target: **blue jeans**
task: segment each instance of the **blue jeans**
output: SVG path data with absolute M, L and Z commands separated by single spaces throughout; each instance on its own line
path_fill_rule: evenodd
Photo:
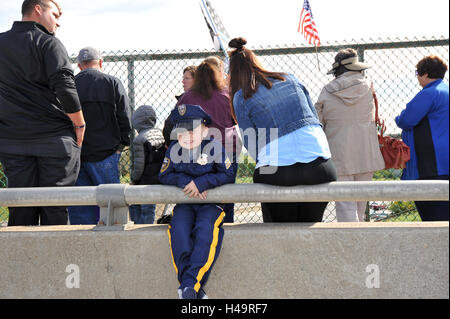
M 156 205 L 154 204 L 144 204 L 142 205 L 130 205 L 129 208 L 130 219 L 136 224 L 152 224 L 154 223 L 155 215 L 155 209 Z
M 107 184 L 120 183 L 119 170 L 118 164 L 120 158 L 120 154 L 114 153 L 100 162 L 82 162 L 79 174 L 75 186 L 97 186 L 101 184 Z M 99 214 L 100 210 L 98 206 L 72 206 L 68 208 L 70 224 L 72 225 L 89 224 L 97 224 L 99 219 Z

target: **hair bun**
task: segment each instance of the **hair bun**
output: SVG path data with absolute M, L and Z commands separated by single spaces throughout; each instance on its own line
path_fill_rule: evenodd
M 247 43 L 246 39 L 241 37 L 240 38 L 236 38 L 232 39 L 229 43 L 229 47 L 231 48 L 235 48 L 239 50 L 243 50 L 242 49 Z

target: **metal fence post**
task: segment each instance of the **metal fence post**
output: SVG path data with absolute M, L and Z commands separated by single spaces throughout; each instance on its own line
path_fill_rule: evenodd
M 97 203 L 100 208 L 100 218 L 97 226 L 105 226 L 124 225 L 128 223 L 128 207 L 125 198 L 125 190 L 128 185 L 122 184 L 102 184 L 97 187 L 96 193 L 96 197 Z
M 128 59 L 127 70 L 128 86 L 128 90 L 129 102 L 132 114 L 135 111 L 136 103 L 135 99 L 136 95 L 135 88 L 135 63 L 134 65 L 135 60 L 131 57 Z M 131 142 L 129 154 L 130 162 L 130 179 L 131 177 L 131 173 L 133 169 L 134 157 L 133 147 L 133 143 L 132 143 L 136 135 L 134 129 L 132 129 L 130 136 Z
M 135 61 L 130 58 L 128 61 L 127 69 L 128 73 L 128 94 L 129 98 L 130 106 L 133 112 L 135 109 L 135 69 L 134 62 Z
M 361 62 L 365 61 L 364 60 L 364 55 L 365 49 L 363 47 L 359 47 L 357 50 L 358 57 Z

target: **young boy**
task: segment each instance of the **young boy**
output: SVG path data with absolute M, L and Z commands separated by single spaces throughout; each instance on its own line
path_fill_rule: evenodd
M 225 184 L 234 182 L 233 170 L 221 143 L 210 139 L 206 139 L 211 118 L 199 105 L 182 104 L 173 110 L 170 116 L 172 122 L 175 126 L 176 141 L 172 142 L 168 149 L 160 172 L 159 179 L 162 184 L 179 186 L 187 196 L 205 199 L 207 195 L 206 190 Z M 203 299 L 207 298 L 203 288 L 208 278 L 212 267 L 220 252 L 224 232 L 222 226 L 225 215 L 222 205 L 211 203 L 203 204 L 177 204 L 174 209 L 171 223 L 168 231 L 174 266 L 180 283 L 178 294 L 181 299 Z
M 158 176 L 164 157 L 165 152 L 164 139 L 161 130 L 154 128 L 157 119 L 156 114 L 152 106 L 144 105 L 137 108 L 132 117 L 132 122 L 133 128 L 137 130 L 138 134 L 133 141 L 133 168 L 131 172 L 131 180 L 134 185 L 140 185 L 159 184 Z M 136 224 L 153 224 L 155 216 L 155 204 L 146 204 L 144 205 L 133 205 L 129 206 L 130 218 Z

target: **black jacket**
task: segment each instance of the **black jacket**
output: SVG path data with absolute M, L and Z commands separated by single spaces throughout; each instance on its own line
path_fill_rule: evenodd
M 148 141 L 144 142 L 145 159 L 145 163 L 144 170 L 141 177 L 139 181 L 134 181 L 135 185 L 148 185 L 159 184 L 159 174 L 165 155 L 166 149 L 164 143 L 158 146 L 154 146 Z
M 67 52 L 62 43 L 41 25 L 35 22 L 29 22 L 15 21 L 11 30 L 0 34 L 0 151 L 6 147 L 4 141 L 14 144 L 14 140 L 19 144 L 31 139 L 48 138 L 62 136 L 75 136 L 73 125 L 66 113 L 74 113 L 81 109 L 75 86 L 73 70 Z
M 130 136 L 131 130 L 130 113 L 128 98 L 124 88 L 120 80 L 115 77 L 104 73 L 96 69 L 91 68 L 80 72 L 75 78 L 76 85 L 86 123 L 86 130 L 81 152 L 81 161 L 95 162 L 100 161 L 114 153 L 118 149 L 130 145 Z

